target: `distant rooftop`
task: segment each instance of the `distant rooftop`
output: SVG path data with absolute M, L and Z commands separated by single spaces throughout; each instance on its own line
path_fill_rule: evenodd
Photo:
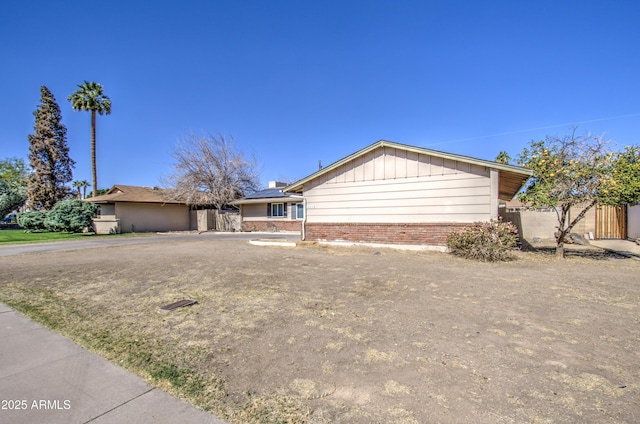
M 86 198 L 85 200 L 94 203 L 132 202 L 151 203 L 184 203 L 173 200 L 168 195 L 169 191 L 155 187 L 146 187 L 122 185 L 114 185 L 108 192 L 100 196 Z

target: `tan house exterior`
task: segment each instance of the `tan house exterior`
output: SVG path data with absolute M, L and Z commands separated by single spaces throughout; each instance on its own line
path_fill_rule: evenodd
M 271 181 L 268 188 L 249 195 L 244 198 L 234 202 L 233 205 L 239 207 L 243 231 L 293 231 L 300 232 L 304 216 L 303 201 L 302 196 L 288 193 L 283 193 L 283 188 L 287 185 L 284 183 Z
M 499 200 L 511 200 L 533 172 L 519 167 L 381 140 L 310 175 L 285 188 L 284 193 L 303 195 L 305 217 L 302 224 L 303 239 L 314 240 L 445 246 L 448 233 L 477 221 L 487 221 L 498 218 Z
M 105 195 L 84 199 L 100 207 L 99 216 L 94 219 L 94 228 L 97 234 L 106 234 L 136 232 L 152 232 L 185 231 L 190 229 L 190 209 L 188 205 L 176 201 L 168 200 L 162 190 L 157 188 L 121 185 L 114 185 Z

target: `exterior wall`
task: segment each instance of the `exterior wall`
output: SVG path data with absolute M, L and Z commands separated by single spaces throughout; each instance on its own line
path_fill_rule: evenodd
M 275 201 L 270 202 L 247 204 L 241 205 L 242 225 L 242 231 L 301 231 L 302 227 L 302 219 L 293 219 L 292 207 L 293 203 L 280 202 L 285 204 L 287 208 L 287 217 L 271 217 L 267 216 L 267 207 L 268 203 L 279 203 Z M 295 203 L 302 203 L 302 199 L 296 199 Z
M 520 240 L 532 243 L 536 239 L 542 241 L 551 241 L 555 240 L 555 234 L 558 219 L 555 211 L 551 210 L 549 211 L 529 210 L 507 211 L 501 208 L 500 216 L 504 221 L 513 223 L 518 229 Z
M 112 216 L 115 217 L 115 204 L 111 203 L 106 203 L 108 204 L 98 204 L 99 208 L 99 215 L 102 217 Z
M 195 231 L 203 232 L 217 229 L 216 228 L 216 210 L 212 209 L 203 209 L 201 210 L 190 210 L 190 230 Z
M 519 231 L 519 236 L 521 240 L 531 242 L 535 239 L 547 241 L 555 240 L 555 232 L 557 231 L 558 219 L 557 213 L 553 210 L 529 210 L 507 211 L 501 208 L 500 216 L 504 221 L 511 222 L 516 225 Z M 583 235 L 590 233 L 595 234 L 596 207 L 592 207 L 578 223 L 573 228 L 571 232 L 576 234 Z M 579 207 L 574 207 L 569 210 L 568 221 L 574 218 L 583 210 Z
M 252 204 L 245 204 L 241 205 L 241 213 L 243 221 L 262 221 L 267 219 L 267 203 L 256 203 Z
M 374 243 L 439 246 L 446 246 L 447 236 L 453 231 L 472 224 L 456 223 L 306 223 L 305 228 L 306 240 L 341 241 Z
M 239 212 L 231 211 L 226 211 L 222 213 L 215 211 L 214 215 L 215 221 L 215 227 L 217 231 L 229 231 L 233 232 L 242 230 L 242 226 L 241 217 Z
M 92 220 L 93 224 L 93 228 L 96 234 L 102 235 L 107 234 L 120 234 L 119 220 L 110 216 L 106 217 L 95 218 Z
M 188 206 L 184 205 L 174 204 L 138 203 L 118 202 L 115 206 L 116 217 L 120 220 L 120 231 L 124 233 L 129 232 L 170 231 L 185 231 L 190 229 L 190 215 Z
M 635 206 L 629 206 L 627 212 L 627 233 L 628 237 L 634 240 L 640 238 L 640 205 Z
M 98 217 L 92 219 L 93 224 L 93 228 L 96 234 L 118 234 L 121 232 L 120 223 L 115 214 L 115 204 L 111 203 L 106 204 L 99 204 L 99 213 Z
M 302 220 L 261 220 L 263 221 L 255 220 L 252 221 L 244 221 L 242 224 L 242 231 L 268 231 L 272 232 L 285 231 L 291 231 L 300 232 L 302 228 Z
M 596 230 L 596 205 L 590 209 L 580 221 L 573 227 L 572 232 L 573 233 L 582 235 L 586 234 L 591 233 L 595 236 Z M 575 218 L 582 210 L 582 207 L 572 207 L 569 211 L 569 215 L 568 219 L 571 220 Z
M 469 223 L 477 221 L 486 221 L 497 216 L 498 172 L 492 173 L 485 167 L 382 146 L 310 181 L 304 188 L 304 195 L 307 201 L 307 224 L 326 223 L 369 223 L 373 224 L 422 223 Z

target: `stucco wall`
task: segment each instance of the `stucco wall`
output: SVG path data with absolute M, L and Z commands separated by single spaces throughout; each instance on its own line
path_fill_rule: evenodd
M 108 204 L 98 204 L 99 210 L 99 215 L 104 217 L 109 216 L 115 216 L 115 204 L 111 203 L 106 203 Z
M 628 237 L 634 240 L 640 238 L 640 205 L 636 206 L 628 207 L 627 222 L 627 233 Z
M 593 233 L 595 237 L 596 227 L 596 207 L 592 207 L 578 223 L 574 227 L 572 230 L 572 233 L 583 235 L 585 234 Z M 568 222 L 573 219 L 582 211 L 583 207 L 572 207 L 569 212 Z
M 518 227 L 520 238 L 531 243 L 534 239 L 546 240 L 544 241 L 555 240 L 555 232 L 557 231 L 558 221 L 557 213 L 553 210 L 521 210 L 509 212 L 502 208 L 500 211 L 500 217 L 505 221 L 512 222 Z M 578 223 L 573 228 L 571 232 L 576 234 L 583 235 L 591 233 L 595 235 L 595 207 L 592 207 Z M 567 222 L 573 219 L 582 211 L 582 207 L 572 207 L 567 218 Z
M 115 215 L 111 216 L 103 216 L 96 218 L 92 220 L 93 224 L 93 228 L 96 234 L 102 234 L 100 235 L 109 234 L 119 234 L 120 232 L 119 220 L 115 218 Z
M 522 210 L 516 211 L 507 211 L 501 208 L 500 215 L 503 221 L 513 223 L 518 229 L 520 239 L 531 243 L 538 239 L 541 241 L 550 241 L 555 240 L 555 234 L 557 223 L 557 216 L 555 211 Z
M 387 147 L 382 147 L 354 159 L 304 185 L 304 195 L 307 200 L 307 223 L 468 223 L 476 221 L 485 221 L 497 216 L 498 176 L 485 167 Z
M 120 221 L 120 231 L 124 233 L 129 232 L 172 231 L 186 231 L 190 229 L 190 218 L 189 209 L 187 205 L 167 204 L 143 203 L 132 203 L 118 202 L 115 208 L 116 216 Z
M 256 221 L 265 220 L 267 217 L 267 203 L 258 203 L 256 204 L 245 204 L 241 206 L 241 213 L 243 221 Z

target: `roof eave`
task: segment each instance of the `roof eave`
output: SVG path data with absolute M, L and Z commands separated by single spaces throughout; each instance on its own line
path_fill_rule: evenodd
M 508 171 L 501 171 L 499 178 L 499 191 L 498 195 L 499 199 L 507 201 L 512 200 L 515 196 L 522 188 L 526 182 L 533 174 L 532 172 L 527 174 L 510 172 Z
M 290 196 L 268 198 L 246 199 L 240 199 L 235 201 L 230 204 L 234 205 L 254 204 L 267 203 L 293 203 L 301 201 L 302 196 L 294 195 L 289 195 Z

